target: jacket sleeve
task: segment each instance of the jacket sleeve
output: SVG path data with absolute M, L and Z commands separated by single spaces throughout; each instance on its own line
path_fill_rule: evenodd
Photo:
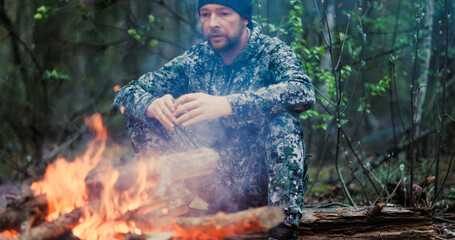
M 311 108 L 315 101 L 315 95 L 313 86 L 309 78 L 302 70 L 299 60 L 289 46 L 281 42 L 269 52 L 269 63 L 268 67 L 275 79 L 274 84 L 252 91 L 246 91 L 238 94 L 228 95 L 227 97 L 231 105 L 233 114 L 232 116 L 234 121 L 244 119 L 252 119 L 270 114 L 274 114 L 286 111 L 299 113 L 307 110 Z
M 146 121 L 145 111 L 151 102 L 155 99 L 163 96 L 166 94 L 170 94 L 176 97 L 181 94 L 185 89 L 187 78 L 185 72 L 186 67 L 185 67 L 189 60 L 189 52 L 186 53 L 172 60 L 157 71 L 147 73 L 143 75 L 137 80 L 132 81 L 117 92 L 113 103 L 113 107 L 117 112 L 124 108 L 124 113 L 128 118 L 142 121 Z

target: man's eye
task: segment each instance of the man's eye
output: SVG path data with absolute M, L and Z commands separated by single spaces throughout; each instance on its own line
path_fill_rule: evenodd
M 221 15 L 224 16 L 228 16 L 231 14 L 228 12 L 222 12 Z
M 204 18 L 208 17 L 210 15 L 207 13 L 201 13 L 200 16 Z

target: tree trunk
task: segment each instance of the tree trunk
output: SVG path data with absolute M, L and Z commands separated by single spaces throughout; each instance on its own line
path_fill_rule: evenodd
M 422 49 L 421 54 L 422 52 L 424 58 L 421 69 L 419 80 L 421 80 L 421 86 L 418 92 L 418 101 L 416 117 L 417 128 L 416 129 L 416 135 L 419 135 L 421 123 L 422 118 L 423 108 L 425 101 L 429 77 L 430 66 L 432 54 L 432 42 L 434 19 L 433 21 L 434 9 L 434 2 L 428 0 L 425 13 L 425 20 L 424 22 L 427 27 L 428 25 L 428 32 L 424 32 L 423 36 L 425 36 L 422 40 Z

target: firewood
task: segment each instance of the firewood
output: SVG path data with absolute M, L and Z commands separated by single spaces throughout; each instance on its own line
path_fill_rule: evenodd
M 280 207 L 263 207 L 261 208 L 251 209 L 236 213 L 226 214 L 221 212 L 213 216 L 195 217 L 162 217 L 158 218 L 147 215 L 131 215 L 128 221 L 135 222 L 136 226 L 143 232 L 172 232 L 175 238 L 182 236 L 194 239 L 211 237 L 215 239 L 222 238 L 235 235 L 267 230 L 277 225 L 283 221 L 284 215 Z M 79 221 L 88 207 L 84 207 L 75 210 L 70 213 L 62 215 L 53 222 L 45 222 L 21 234 L 16 240 L 39 239 L 54 239 L 69 231 L 80 223 Z
M 37 226 L 32 228 L 28 231 L 23 232 L 19 237 L 15 238 L 15 240 L 27 240 L 32 239 L 39 240 L 54 239 L 69 231 L 73 228 L 79 224 L 79 221 L 83 214 L 86 208 L 80 208 L 75 210 L 70 213 L 62 215 L 59 218 L 52 222 L 45 222 Z
M 7 230 L 13 230 L 19 232 L 24 228 L 28 228 L 40 221 L 44 218 L 47 212 L 47 204 L 46 200 L 44 196 L 40 196 L 36 197 L 32 196 L 24 196 L 26 197 L 19 198 L 13 202 L 7 205 L 5 209 L 0 209 L 0 232 Z M 23 225 L 27 223 L 27 227 Z
M 44 239 L 53 238 L 69 230 L 77 224 L 79 220 L 81 210 L 77 209 L 71 213 L 62 215 L 56 220 L 52 222 L 46 222 L 43 220 L 47 213 L 47 201 L 44 195 L 39 197 L 31 196 L 17 199 L 6 208 L 0 210 L 0 232 L 4 230 L 14 230 L 18 232 L 24 232 L 19 239 Z M 151 205 L 146 202 L 135 211 L 138 214 L 142 214 L 147 213 L 156 209 L 158 205 L 162 207 L 162 196 L 169 185 L 176 181 L 189 178 L 207 175 L 213 172 L 217 165 L 219 157 L 214 150 L 206 148 L 203 148 L 192 151 L 164 156 L 158 159 L 158 167 L 150 168 L 147 178 L 156 178 L 156 186 L 150 186 L 150 192 L 156 195 L 150 199 Z M 99 191 L 102 190 L 102 179 L 98 178 L 96 172 L 85 180 L 89 190 L 89 205 L 86 209 L 96 209 L 99 203 Z M 121 173 L 116 185 L 116 189 L 120 191 L 128 188 L 135 176 L 136 171 L 135 166 L 124 165 L 116 169 Z M 125 215 L 131 215 L 131 212 Z
M 134 216 L 131 220 L 135 222 L 137 227 L 143 232 L 147 233 L 162 232 L 174 232 L 174 237 L 178 239 L 180 238 L 187 239 L 220 239 L 241 234 L 246 234 L 254 232 L 266 231 L 274 227 L 283 222 L 284 214 L 280 207 L 260 207 L 262 208 L 250 209 L 235 213 L 228 214 L 221 212 L 215 215 L 199 217 L 187 217 L 167 218 L 165 217 L 157 219 L 149 216 Z
M 170 176 L 172 181 L 176 181 L 186 179 L 193 178 L 210 174 L 217 166 L 218 161 L 219 157 L 218 153 L 212 149 L 208 148 L 201 148 L 191 151 L 172 154 L 163 156 L 160 160 L 162 162 L 161 166 L 162 170 L 167 170 L 171 172 Z
M 195 150 L 162 156 L 155 160 L 151 157 L 145 160 L 149 161 L 147 164 L 147 178 L 155 178 L 157 185 L 150 187 L 149 191 L 155 195 L 162 196 L 164 195 L 169 185 L 177 181 L 192 178 L 209 175 L 214 171 L 218 164 L 219 156 L 217 152 L 209 148 L 200 148 Z M 136 161 L 125 165 L 115 167 L 115 170 L 119 171 L 120 175 L 114 187 L 119 191 L 122 191 L 126 189 L 130 189 L 132 183 L 135 183 L 132 180 L 136 178 L 138 169 Z M 107 170 L 94 170 L 86 179 L 86 184 L 89 191 L 89 199 L 93 201 L 100 197 L 98 195 L 103 186 L 102 172 Z

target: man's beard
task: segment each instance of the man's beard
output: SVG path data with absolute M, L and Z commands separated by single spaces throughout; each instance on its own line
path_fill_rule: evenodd
M 222 34 L 225 39 L 225 43 L 221 46 L 217 47 L 213 44 L 210 36 L 220 34 L 219 32 L 215 31 L 209 32 L 207 39 L 209 44 L 214 51 L 219 52 L 226 52 L 234 48 L 239 44 L 244 30 L 244 25 L 239 25 L 238 30 L 234 36 L 232 37 L 227 36 L 227 34 Z

